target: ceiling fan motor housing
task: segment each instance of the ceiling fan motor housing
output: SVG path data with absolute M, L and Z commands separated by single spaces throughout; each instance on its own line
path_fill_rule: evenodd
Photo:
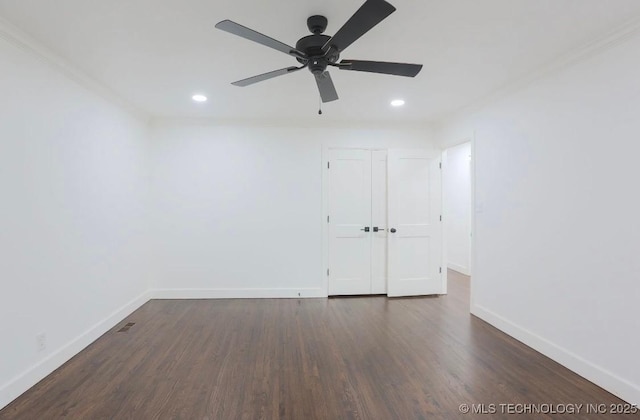
M 331 47 L 327 53 L 323 48 L 332 36 L 323 35 L 327 25 L 327 19 L 323 16 L 315 15 L 308 18 L 307 23 L 308 28 L 314 34 L 301 38 L 296 44 L 296 49 L 303 52 L 309 57 L 308 61 L 301 58 L 296 59 L 302 64 L 307 64 L 310 71 L 315 74 L 320 74 L 324 72 L 329 63 L 336 63 L 339 59 L 339 53 L 335 48 Z

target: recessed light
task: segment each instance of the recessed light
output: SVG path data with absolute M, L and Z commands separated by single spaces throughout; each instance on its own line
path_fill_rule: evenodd
M 205 102 L 207 101 L 207 97 L 201 94 L 196 94 L 192 96 L 192 99 L 196 102 L 201 102 L 199 103 Z
M 405 101 L 401 99 L 391 100 L 391 106 L 396 107 L 400 107 L 404 105 L 405 103 Z

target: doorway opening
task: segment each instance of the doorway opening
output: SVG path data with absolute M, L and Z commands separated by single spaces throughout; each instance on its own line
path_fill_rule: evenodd
M 451 287 L 463 287 L 469 289 L 473 267 L 473 216 L 474 212 L 473 203 L 474 188 L 473 175 L 474 170 L 473 145 L 471 140 L 467 140 L 457 145 L 446 149 L 443 153 L 443 201 L 444 223 L 443 229 L 448 280 Z

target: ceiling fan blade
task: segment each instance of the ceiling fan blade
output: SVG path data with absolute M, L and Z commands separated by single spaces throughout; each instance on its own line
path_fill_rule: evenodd
M 323 47 L 323 51 L 327 51 L 331 46 L 335 47 L 338 51 L 342 51 L 367 32 L 395 11 L 395 7 L 383 0 L 367 0 L 343 26 Z
M 216 28 L 258 43 L 295 57 L 306 58 L 306 55 L 300 51 L 288 45 L 262 34 L 251 29 L 229 20 L 223 20 L 215 25 Z
M 323 103 L 334 101 L 339 99 L 339 98 L 329 72 L 325 72 L 321 74 L 316 74 L 315 77 L 320 94 Z
M 280 76 L 291 73 L 304 68 L 304 67 L 290 67 L 277 70 L 269 72 L 248 78 L 237 81 L 232 83 L 233 85 L 243 87 L 256 83 Z
M 354 60 L 348 60 L 344 59 L 337 65 L 342 70 L 347 70 L 367 72 L 378 73 L 410 77 L 415 77 L 421 70 L 423 66 L 418 64 L 400 63 Z

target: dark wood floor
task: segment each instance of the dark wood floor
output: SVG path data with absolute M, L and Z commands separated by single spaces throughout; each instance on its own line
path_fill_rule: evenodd
M 278 418 L 299 420 L 316 419 L 482 419 L 515 418 L 496 404 L 609 404 L 622 401 L 469 314 L 469 279 L 454 272 L 450 276 L 450 294 L 442 297 L 398 299 L 380 297 L 295 300 L 174 300 L 149 302 L 101 338 L 0 412 L 0 419 L 197 419 L 201 420 Z M 586 414 L 584 406 L 580 415 L 515 414 L 518 419 L 571 418 L 640 418 L 636 415 Z M 460 404 L 485 404 L 484 412 L 495 410 L 495 414 L 462 414 Z M 129 322 L 136 323 L 125 332 L 116 332 Z

